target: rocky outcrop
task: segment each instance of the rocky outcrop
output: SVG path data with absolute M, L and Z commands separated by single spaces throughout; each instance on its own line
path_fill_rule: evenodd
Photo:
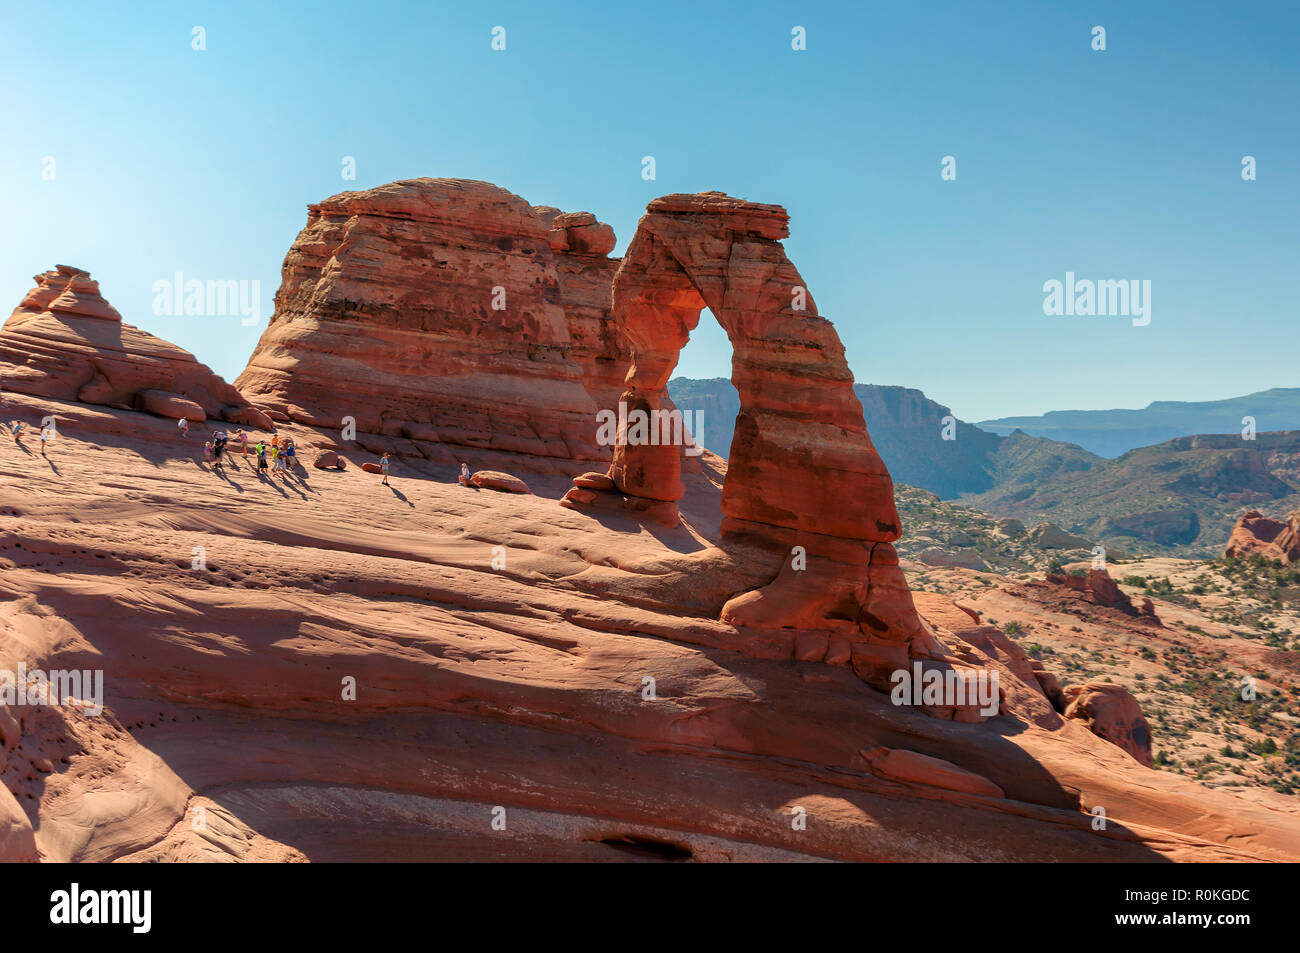
M 1288 563 L 1300 561 L 1300 510 L 1291 513 L 1286 521 L 1268 518 L 1259 511 L 1251 509 L 1241 516 L 1234 527 L 1228 544 L 1224 552 L 1224 557 L 1230 559 L 1241 559 L 1256 555 L 1272 560 Z
M 1029 531 L 1029 539 L 1041 549 L 1090 549 L 1094 543 L 1086 538 L 1069 533 L 1049 522 L 1042 522 Z
M 608 459 L 609 453 L 594 443 L 594 405 L 583 385 L 583 371 L 574 356 L 547 222 L 523 199 L 491 184 L 467 180 L 422 178 L 397 182 L 366 191 L 342 193 L 309 207 L 308 221 L 286 256 L 274 314 L 237 385 L 255 401 L 300 423 L 340 429 L 349 417 L 360 432 L 405 438 L 435 462 L 453 462 L 458 456 L 438 444 L 569 461 Z M 602 229 L 578 223 L 560 230 L 574 235 L 575 255 L 593 256 L 610 242 Z
M 1099 682 L 1089 682 L 1082 685 L 1068 686 L 1063 690 L 1067 703 L 1065 714 L 1067 720 L 1079 720 L 1095 734 L 1128 752 L 1140 763 L 1149 767 L 1153 764 L 1150 727 L 1142 713 L 1139 703 L 1127 689 L 1117 685 Z
M 586 212 L 564 213 L 550 207 L 541 206 L 534 209 L 549 227 L 549 242 L 554 257 L 562 304 L 572 346 L 571 355 L 581 368 L 583 384 L 598 409 L 616 410 L 631 361 L 629 350 L 612 317 L 612 284 L 621 260 L 608 257 L 617 243 L 613 228 Z
M 1089 570 L 1086 575 L 1080 575 L 1061 573 L 1048 573 L 1046 577 L 1047 582 L 1065 587 L 1084 594 L 1090 602 L 1096 605 L 1116 609 L 1128 615 L 1137 615 L 1141 614 L 1150 618 L 1155 618 L 1154 609 L 1145 604 L 1141 612 L 1134 605 L 1128 595 L 1124 593 L 1114 581 L 1106 569 L 1097 568 Z
M 788 214 L 779 206 L 746 202 L 715 191 L 691 195 L 668 195 L 650 203 L 614 279 L 613 313 L 632 358 L 622 399 L 629 414 L 620 423 L 609 477 L 626 500 L 663 510 L 682 498 L 682 437 L 655 419 L 674 411 L 665 388 L 681 352 L 706 306 L 725 328 L 734 349 L 733 368 L 740 404 L 721 503 L 723 545 L 753 545 L 781 560 L 770 583 L 733 597 L 723 607 L 720 620 L 744 629 L 822 632 L 797 651 L 802 659 L 850 662 L 860 676 L 878 686 L 928 644 L 890 543 L 901 535 L 890 476 L 871 443 L 841 343 L 830 322 L 821 316 L 798 271 L 786 256 L 780 240 L 788 235 Z M 581 486 L 565 503 L 580 507 L 592 489 Z M 638 433 L 635 415 L 652 422 Z
M 121 315 L 102 297 L 97 282 L 84 270 L 62 265 L 35 277 L 36 283 L 0 329 L 0 383 L 6 389 L 34 396 L 147 411 L 174 417 L 176 408 L 184 406 L 186 416 L 201 421 L 208 417 L 272 430 L 273 425 L 234 388 L 183 349 L 122 321 Z

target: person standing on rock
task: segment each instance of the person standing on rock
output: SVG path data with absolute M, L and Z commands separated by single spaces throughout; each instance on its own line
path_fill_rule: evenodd
M 241 456 L 247 456 L 248 437 L 247 433 L 241 428 L 236 430 L 235 436 L 240 448 Z
M 257 456 L 257 466 L 259 472 L 267 469 L 267 462 L 266 458 L 267 448 L 264 442 L 259 440 L 255 448 Z
M 46 451 L 47 445 L 53 441 L 54 437 L 54 428 L 51 426 L 42 428 L 39 433 L 40 445 L 40 452 L 43 457 L 46 456 Z
M 222 461 L 223 455 L 226 448 L 227 436 L 223 431 L 216 433 L 213 443 L 213 447 L 214 469 L 222 469 L 224 472 L 224 465 Z
M 388 480 L 390 463 L 389 462 L 389 453 L 384 452 L 379 462 L 383 478 L 380 485 L 390 485 Z
M 189 432 L 189 425 L 187 417 L 182 416 L 178 422 L 178 431 L 182 437 L 187 437 Z
M 21 444 L 23 434 L 26 424 L 20 421 L 15 420 L 11 422 L 11 429 L 15 443 Z
M 469 487 L 470 483 L 470 472 L 466 463 L 462 461 L 460 467 L 461 467 L 458 482 L 463 486 Z

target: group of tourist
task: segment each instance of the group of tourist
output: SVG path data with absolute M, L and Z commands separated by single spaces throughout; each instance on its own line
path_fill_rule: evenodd
M 291 438 L 273 434 L 268 441 L 260 438 L 253 447 L 257 460 L 257 470 L 287 475 L 293 470 L 297 462 L 295 442 Z M 224 472 L 224 461 L 227 454 L 237 450 L 242 457 L 248 455 L 250 436 L 241 428 L 237 428 L 231 433 L 221 430 L 211 431 L 212 437 L 203 444 L 203 461 Z M 27 430 L 27 423 L 14 419 L 6 425 L 16 443 L 21 446 Z M 54 441 L 56 432 L 52 423 L 41 428 L 39 434 L 41 455 L 46 456 L 46 447 Z M 389 485 L 390 453 L 384 451 L 378 463 L 382 476 L 381 485 Z M 458 483 L 463 486 L 471 486 L 469 467 L 465 462 L 461 462 Z M 177 421 L 177 429 L 182 437 L 187 437 L 190 430 L 189 421 L 184 416 Z
M 259 476 L 265 471 L 269 471 L 271 475 L 291 473 L 296 465 L 296 446 L 293 439 L 274 434 L 268 440 L 260 438 L 252 448 L 256 457 Z M 212 439 L 205 442 L 203 452 L 205 462 L 210 462 L 214 469 L 224 469 L 223 458 L 231 449 L 231 441 L 242 457 L 248 455 L 250 438 L 243 429 L 237 428 L 231 435 L 223 431 L 214 431 Z M 189 428 L 182 428 L 182 433 L 187 433 Z

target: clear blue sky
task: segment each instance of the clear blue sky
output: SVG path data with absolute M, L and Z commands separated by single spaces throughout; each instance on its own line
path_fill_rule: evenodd
M 664 193 L 716 189 L 789 208 L 793 235 L 785 244 L 825 315 L 835 322 L 858 381 L 919 387 L 967 420 L 1056 409 L 1142 406 L 1154 399 L 1213 399 L 1297 383 L 1300 231 L 1300 3 L 1093 2 L 587 3 L 12 3 L 0 39 L 0 169 L 7 226 L 0 232 L 0 310 L 15 306 L 36 273 L 61 262 L 89 269 L 126 320 L 185 346 L 229 379 L 240 372 L 268 317 L 283 258 L 312 201 L 338 192 L 421 175 L 488 179 L 537 203 L 593 212 L 616 228 L 622 252 L 647 201 Z M 1151 279 L 1152 324 L 1136 329 L 1126 318 L 1044 317 L 1042 283 L 1073 270 L 1079 277 Z M 151 284 L 178 271 L 192 278 L 261 280 L 263 320 L 252 329 L 233 318 L 154 317 Z M 684 352 L 680 375 L 728 376 L 731 351 L 712 321 Z M 957 157 L 957 181 L 940 181 L 941 156 Z M 1258 181 L 1241 181 L 1242 155 L 1257 157 Z M 356 156 L 356 182 L 340 179 L 342 156 Z M 642 181 L 641 156 L 656 157 L 657 181 Z M 807 51 L 791 50 L 792 26 L 807 28 Z M 1105 25 L 1108 50 L 1092 51 L 1090 30 Z M 506 51 L 491 50 L 491 29 L 506 26 Z M 205 27 L 207 50 L 191 49 L 193 26 Z M 43 157 L 55 157 L 56 179 L 42 180 Z

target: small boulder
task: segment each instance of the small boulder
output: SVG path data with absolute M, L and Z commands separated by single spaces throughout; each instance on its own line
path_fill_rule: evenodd
M 523 480 L 503 472 L 487 470 L 481 470 L 474 473 L 469 480 L 478 487 L 519 494 L 528 494 L 532 491 Z
M 573 478 L 573 482 L 576 487 L 592 490 L 603 491 L 609 491 L 615 488 L 614 481 L 604 473 L 592 472 L 587 472 Z
M 597 493 L 591 490 L 575 486 L 564 495 L 563 500 L 578 504 L 591 504 L 597 501 Z
M 345 462 L 335 450 L 322 450 L 316 454 L 312 466 L 317 469 L 335 469 L 342 470 L 346 468 Z
M 137 392 L 134 399 L 136 409 L 162 417 L 177 420 L 184 418 L 192 422 L 201 423 L 207 420 L 207 414 L 199 404 L 180 395 L 166 391 L 150 389 L 144 389 Z

